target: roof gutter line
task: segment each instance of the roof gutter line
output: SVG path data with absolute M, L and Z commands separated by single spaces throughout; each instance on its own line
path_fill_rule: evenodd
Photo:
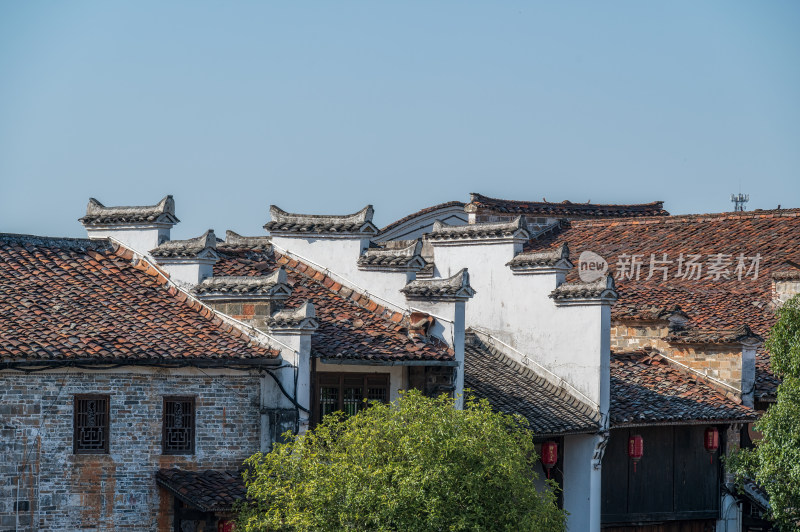
M 419 360 L 402 360 L 394 361 L 372 360 L 337 359 L 336 359 L 317 357 L 323 364 L 330 365 L 360 365 L 383 366 L 437 366 L 454 367 L 458 366 L 458 361 L 447 361 L 433 360 L 429 361 Z

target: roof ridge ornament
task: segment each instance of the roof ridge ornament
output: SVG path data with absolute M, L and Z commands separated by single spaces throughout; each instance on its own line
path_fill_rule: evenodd
M 469 279 L 469 274 L 467 268 L 464 268 L 449 278 L 424 279 L 412 281 L 399 291 L 405 294 L 407 299 L 414 300 L 466 301 L 475 294 L 475 290 L 470 286 Z
M 635 204 L 607 204 L 575 203 L 565 200 L 561 202 L 548 202 L 544 198 L 540 201 L 531 201 L 509 200 L 493 198 L 472 192 L 470 196 L 470 201 L 465 207 L 465 211 L 469 213 L 476 213 L 481 210 L 507 215 L 512 214 L 526 214 L 540 216 L 562 217 L 575 216 L 598 218 L 669 216 L 668 212 L 663 209 L 663 201 L 654 201 L 649 203 Z
M 215 260 L 219 258 L 216 252 L 217 240 L 213 229 L 209 229 L 200 236 L 183 240 L 172 240 L 164 242 L 149 252 L 153 257 L 164 258 L 214 258 Z
M 613 276 L 607 273 L 606 275 L 590 282 L 576 281 L 563 283 L 550 293 L 549 297 L 555 300 L 556 304 L 560 305 L 577 304 L 581 305 L 590 304 L 612 304 L 617 301 L 618 295 Z
M 271 221 L 265 224 L 264 228 L 272 234 L 286 235 L 299 233 L 306 234 L 330 234 L 357 235 L 361 236 L 377 234 L 378 230 L 372 221 L 374 210 L 372 205 L 368 205 L 356 213 L 344 215 L 320 215 L 289 213 L 274 205 L 270 205 L 270 211 Z
M 272 314 L 268 321 L 268 327 L 272 330 L 280 329 L 279 330 L 311 333 L 319 327 L 319 322 L 316 317 L 315 305 L 310 300 L 306 300 L 298 307 L 291 309 L 283 309 Z
M 285 269 L 281 267 L 268 275 L 262 276 L 215 276 L 207 278 L 193 288 L 193 292 L 204 300 L 219 299 L 253 299 L 254 297 L 272 300 L 284 300 L 291 295 L 291 288 L 288 284 L 288 277 Z
M 521 273 L 525 272 L 534 273 L 549 273 L 560 272 L 564 273 L 569 270 L 574 266 L 570 259 L 569 245 L 565 242 L 558 247 L 543 251 L 527 252 L 519 253 L 510 261 L 505 265 L 512 269 L 515 273 Z
M 268 236 L 243 236 L 231 230 L 226 230 L 224 242 L 218 242 L 218 246 L 224 248 L 238 248 L 261 249 L 267 249 L 271 248 L 271 238 Z
M 401 271 L 418 271 L 425 267 L 427 263 L 421 255 L 422 249 L 422 239 L 402 240 L 376 243 L 376 247 L 367 247 L 357 261 L 359 269 Z
M 499 222 L 479 223 L 463 225 L 452 225 L 440 220 L 434 222 L 432 230 L 426 237 L 435 245 L 453 242 L 455 246 L 467 241 L 498 241 L 502 242 L 513 241 L 525 242 L 530 238 L 527 222 L 524 216 L 517 216 L 514 220 L 507 222 Z
M 154 205 L 146 206 L 117 206 L 107 207 L 93 197 L 89 199 L 85 216 L 78 219 L 84 226 L 95 225 L 149 224 L 153 223 L 174 224 L 180 221 L 175 215 L 175 203 L 172 195 L 167 195 Z
M 741 324 L 737 326 L 722 328 L 692 327 L 674 329 L 671 334 L 664 339 L 671 344 L 682 344 L 697 345 L 701 344 L 736 345 L 740 344 L 749 347 L 754 347 L 762 344 L 764 341 L 762 337 L 754 332 L 747 324 Z

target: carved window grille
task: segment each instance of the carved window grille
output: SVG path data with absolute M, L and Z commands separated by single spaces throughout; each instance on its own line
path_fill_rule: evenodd
M 348 415 L 353 415 L 368 406 L 367 401 L 377 401 L 385 403 L 389 401 L 389 383 L 389 374 L 339 373 L 317 373 L 315 386 L 317 399 L 314 421 L 319 423 L 324 416 L 338 410 Z
M 73 454 L 107 454 L 109 450 L 109 429 L 110 425 L 109 412 L 109 395 L 75 395 L 74 400 L 74 413 L 73 426 L 74 430 L 73 445 Z
M 195 454 L 195 406 L 193 397 L 164 397 L 163 407 L 162 454 Z

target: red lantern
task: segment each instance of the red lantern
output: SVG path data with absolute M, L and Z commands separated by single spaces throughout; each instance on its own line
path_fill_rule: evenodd
M 713 454 L 718 450 L 719 446 L 719 433 L 717 427 L 710 427 L 705 430 L 704 437 L 704 446 L 710 457 L 710 463 L 713 463 Z
M 218 532 L 235 532 L 235 521 L 227 520 L 222 519 L 218 523 Z
M 643 456 L 643 439 L 641 435 L 634 435 L 629 437 L 628 446 L 628 454 L 629 458 L 633 461 L 634 467 L 634 474 L 636 471 L 636 467 L 638 462 Z
M 548 480 L 550 477 L 550 470 L 557 462 L 558 455 L 557 442 L 549 441 L 543 443 L 541 447 L 541 459 L 542 463 L 546 469 Z

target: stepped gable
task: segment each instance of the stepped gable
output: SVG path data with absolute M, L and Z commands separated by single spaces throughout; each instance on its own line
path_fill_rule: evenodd
M 273 251 L 260 251 L 241 248 L 236 250 L 218 249 L 222 258 L 214 266 L 214 275 L 256 276 L 269 275 L 282 265 L 285 269 L 292 293 L 285 303 L 287 310 L 296 309 L 307 301 L 313 303 L 319 326 L 312 336 L 312 355 L 337 360 L 412 361 L 431 361 L 454 362 L 453 350 L 433 339 L 429 341 L 408 338 L 408 317 L 384 306 L 373 300 L 367 295 L 350 289 L 324 273 L 304 263 Z

